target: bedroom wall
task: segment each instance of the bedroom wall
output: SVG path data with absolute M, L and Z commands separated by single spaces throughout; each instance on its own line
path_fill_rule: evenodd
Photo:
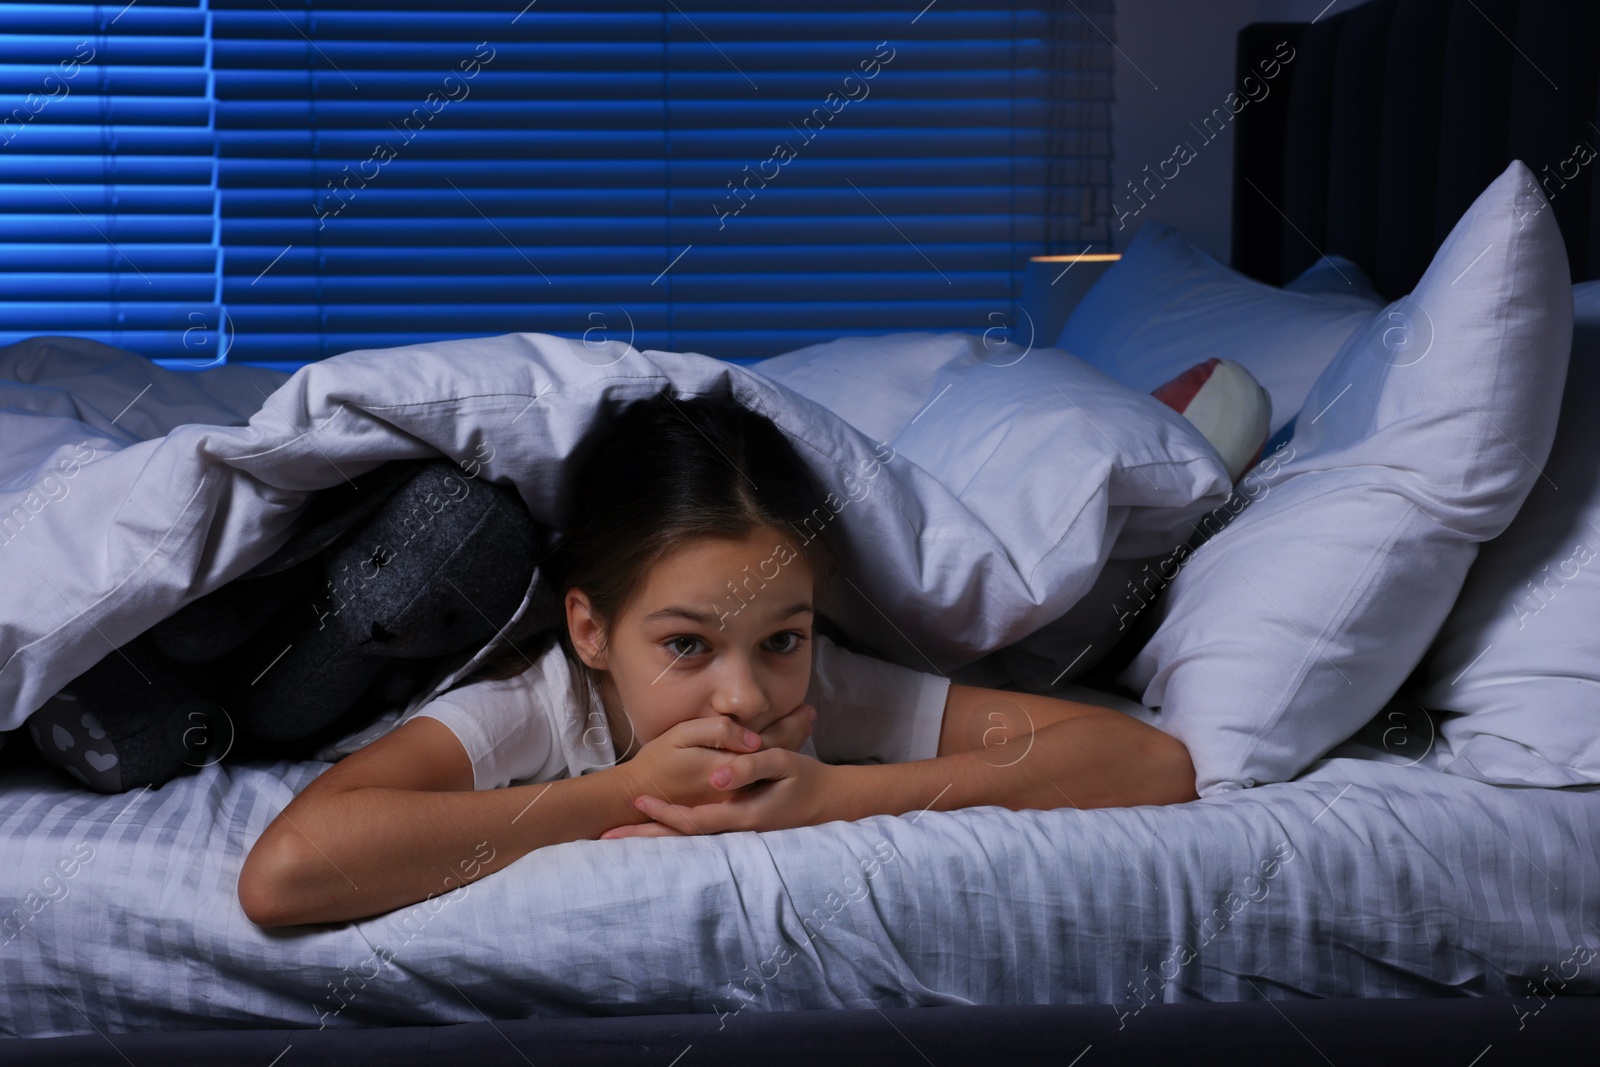
M 1357 0 L 1189 0 L 1117 0 L 1115 29 L 1105 28 L 1115 41 L 1113 81 L 1111 182 L 1113 198 L 1110 229 L 1113 250 L 1122 251 L 1144 223 L 1152 219 L 1175 226 L 1223 262 L 1229 261 L 1233 140 L 1231 126 L 1203 122 L 1234 91 L 1234 52 L 1237 30 L 1253 21 L 1307 21 L 1357 6 Z M 1193 148 L 1187 163 L 1173 151 L 1181 141 Z M 1178 175 L 1162 184 L 1159 172 L 1174 173 Z M 1127 187 L 1134 180 L 1143 201 Z

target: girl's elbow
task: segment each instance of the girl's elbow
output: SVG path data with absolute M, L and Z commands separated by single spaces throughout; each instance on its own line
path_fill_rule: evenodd
M 1152 783 L 1156 785 L 1155 798 L 1148 802 L 1160 805 L 1188 802 L 1199 799 L 1196 789 L 1196 772 L 1190 755 L 1184 743 L 1173 736 L 1155 728 L 1153 740 L 1154 750 L 1151 760 Z
M 236 894 L 247 918 L 257 926 L 268 927 L 292 925 L 299 921 L 295 917 L 290 887 L 295 884 L 298 861 L 292 853 L 292 842 L 264 833 L 249 853 L 240 871 Z

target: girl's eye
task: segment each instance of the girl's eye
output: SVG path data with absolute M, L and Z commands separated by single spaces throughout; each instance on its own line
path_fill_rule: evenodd
M 666 647 L 677 656 L 682 657 L 693 655 L 696 650 L 695 646 L 702 643 L 699 638 L 686 635 L 681 635 L 672 638 L 666 643 Z M 688 643 L 689 648 L 684 647 L 684 643 Z
M 665 649 L 680 659 L 695 655 L 702 650 L 703 640 L 691 635 L 680 635 L 668 639 L 664 644 Z M 783 656 L 792 655 L 798 652 L 806 639 L 806 635 L 798 631 L 785 631 L 767 639 L 783 647 L 774 647 L 770 650 Z
M 770 640 L 781 641 L 786 638 L 792 639 L 792 643 L 782 648 L 774 648 L 773 651 L 781 655 L 791 655 L 799 651 L 802 643 L 805 639 L 805 635 L 798 631 L 787 631 L 773 636 Z

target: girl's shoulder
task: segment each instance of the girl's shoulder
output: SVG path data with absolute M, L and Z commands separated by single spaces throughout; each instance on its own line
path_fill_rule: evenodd
M 440 695 L 413 713 L 441 720 L 459 738 L 474 767 L 475 789 L 496 788 L 514 783 L 549 780 L 579 773 L 612 760 L 609 739 L 586 734 L 581 708 L 573 688 L 583 681 L 565 661 L 565 651 L 557 641 L 536 656 L 530 654 L 521 672 L 466 681 Z
M 819 629 L 816 639 L 807 699 L 819 709 L 812 741 L 819 758 L 828 763 L 857 762 L 900 763 L 936 756 L 938 740 L 948 694 L 949 680 L 940 674 L 905 667 L 869 649 L 860 652 L 836 643 L 831 636 Z

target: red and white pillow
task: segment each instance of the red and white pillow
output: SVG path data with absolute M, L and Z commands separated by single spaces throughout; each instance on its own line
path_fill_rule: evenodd
M 1225 462 L 1231 478 L 1236 482 L 1259 461 L 1268 436 L 1271 412 L 1271 397 L 1244 367 L 1230 360 L 1210 358 L 1153 390 L 1151 394 L 1185 417 L 1217 450 Z

